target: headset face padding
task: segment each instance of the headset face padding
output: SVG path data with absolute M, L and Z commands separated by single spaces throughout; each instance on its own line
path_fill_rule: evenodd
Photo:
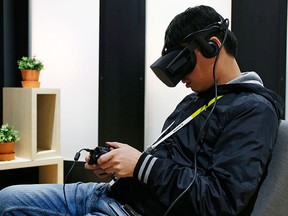
M 198 47 L 199 47 L 203 56 L 207 58 L 211 58 L 217 55 L 219 51 L 218 45 L 213 41 L 207 41 L 205 38 L 211 33 L 216 32 L 221 30 L 225 30 L 228 28 L 227 19 L 220 22 L 212 24 L 205 28 L 194 33 L 189 34 L 184 40 L 189 37 L 193 35 L 193 40 L 181 50 L 174 50 L 163 55 L 153 63 L 150 67 L 152 70 L 161 81 L 169 87 L 174 87 L 188 74 L 193 71 L 197 61 L 194 51 Z

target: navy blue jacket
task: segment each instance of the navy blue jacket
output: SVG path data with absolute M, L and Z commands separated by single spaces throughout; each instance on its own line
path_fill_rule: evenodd
M 257 84 L 241 83 L 243 84 L 228 84 L 218 87 L 218 95 L 224 95 L 217 102 L 215 108 L 211 114 L 212 105 L 194 119 L 154 149 L 143 153 L 138 162 L 134 172 L 134 177 L 120 179 L 111 188 L 110 195 L 127 204 L 143 215 L 164 215 L 168 208 L 173 205 L 168 215 L 240 215 L 256 195 L 268 165 L 273 147 L 277 136 L 279 121 L 282 114 L 282 103 L 280 98 L 273 92 Z M 163 130 L 174 121 L 175 126 L 181 122 L 199 108 L 215 97 L 215 93 L 213 89 L 199 94 L 193 93 L 184 98 L 165 122 Z M 177 202 L 172 203 L 178 198 Z

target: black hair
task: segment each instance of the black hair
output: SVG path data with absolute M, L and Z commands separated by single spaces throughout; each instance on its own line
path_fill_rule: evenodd
M 164 46 L 166 53 L 176 48 L 183 47 L 183 39 L 189 34 L 203 29 L 209 25 L 223 20 L 223 17 L 211 7 L 202 5 L 190 8 L 179 14 L 172 20 L 166 30 L 165 35 L 165 42 Z M 228 30 L 226 39 L 224 45 L 226 52 L 230 55 L 236 58 L 238 46 L 238 41 L 234 34 L 229 30 Z M 222 42 L 225 34 L 225 30 L 216 32 L 210 34 L 206 39 L 209 40 L 210 37 L 215 36 Z

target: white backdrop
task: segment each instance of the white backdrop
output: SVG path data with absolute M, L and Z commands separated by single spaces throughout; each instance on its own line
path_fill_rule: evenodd
M 76 152 L 84 147 L 91 148 L 97 146 L 98 134 L 98 79 L 99 23 L 99 0 L 30 0 L 30 33 L 31 55 L 36 55 L 37 58 L 43 60 L 45 69 L 41 72 L 40 79 L 42 88 L 61 88 L 61 148 L 64 159 L 73 159 Z M 83 160 L 85 155 L 84 153 L 79 160 Z

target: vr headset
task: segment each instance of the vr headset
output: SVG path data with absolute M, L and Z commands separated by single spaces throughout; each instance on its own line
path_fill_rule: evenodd
M 174 87 L 188 74 L 193 71 L 197 60 L 194 51 L 198 46 L 203 54 L 206 58 L 211 58 L 217 55 L 219 51 L 219 47 L 215 42 L 211 41 L 207 41 L 205 38 L 211 33 L 220 31 L 227 30 L 229 25 L 228 19 L 222 20 L 221 21 L 210 25 L 205 28 L 190 34 L 186 36 L 183 40 L 183 45 L 190 41 L 183 49 L 179 49 L 171 51 L 167 53 L 164 52 L 165 48 L 165 44 L 162 52 L 162 56 L 151 65 L 150 67 L 152 70 L 161 81 L 169 87 Z

